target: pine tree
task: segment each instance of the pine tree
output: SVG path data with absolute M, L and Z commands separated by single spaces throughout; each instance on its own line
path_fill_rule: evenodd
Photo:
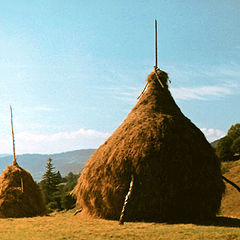
M 46 204 L 47 204 L 56 200 L 54 199 L 58 191 L 58 187 L 57 187 L 60 182 L 60 178 L 59 175 L 61 176 L 59 172 L 57 173 L 55 172 L 55 168 L 53 165 L 51 157 L 50 159 L 49 157 L 46 166 L 46 171 L 42 177 L 40 184 L 43 191 L 44 196 Z

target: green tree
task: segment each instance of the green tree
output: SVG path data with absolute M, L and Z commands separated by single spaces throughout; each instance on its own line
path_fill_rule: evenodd
M 76 199 L 69 193 L 65 193 L 65 191 L 62 195 L 61 201 L 61 205 L 63 209 L 67 209 L 67 210 L 71 209 L 75 207 Z
M 53 165 L 52 160 L 50 157 L 47 161 L 46 167 L 46 171 L 42 177 L 42 179 L 40 183 L 40 186 L 43 192 L 44 198 L 47 205 L 57 207 L 55 208 L 59 208 L 61 207 L 60 200 L 61 202 L 61 198 L 59 190 L 58 185 L 61 181 L 60 175 L 59 171 L 58 173 L 55 172 L 55 168 Z M 53 209 L 53 207 L 49 207 L 52 209 Z
M 79 178 L 79 174 L 74 174 L 71 172 L 69 172 L 67 176 L 64 178 L 66 182 L 65 187 L 64 185 L 64 190 L 65 192 L 69 192 L 76 186 L 78 178 Z
M 239 154 L 240 152 L 240 136 L 234 140 L 231 146 L 231 150 L 233 154 Z
M 75 186 L 76 186 L 79 175 L 80 174 L 74 174 L 71 172 L 68 173 L 68 174 L 63 180 L 65 183 L 62 194 L 61 205 L 62 203 L 62 208 L 66 209 L 70 209 L 75 207 L 76 200 L 71 194 L 71 192 Z
M 233 141 L 229 136 L 224 136 L 226 137 L 221 138 L 217 144 L 216 149 L 216 154 L 218 157 L 220 161 L 228 161 L 232 159 L 233 155 L 233 154 L 231 150 L 231 146 Z
M 234 140 L 239 137 L 240 137 L 240 123 L 238 123 L 236 124 L 231 126 L 229 130 L 228 131 L 227 136 L 231 138 L 233 140 Z
M 56 182 L 59 183 L 57 184 L 62 183 L 63 179 L 60 172 L 58 170 L 56 173 Z

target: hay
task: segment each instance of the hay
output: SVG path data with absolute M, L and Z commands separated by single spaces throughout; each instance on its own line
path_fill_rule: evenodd
M 131 174 L 134 174 L 134 185 L 126 212 L 126 220 L 164 221 L 179 220 L 196 220 L 214 218 L 218 212 L 225 187 L 221 177 L 220 164 L 212 148 L 202 133 L 189 119 L 184 116 L 169 92 L 167 84 L 168 76 L 165 72 L 158 70 L 159 77 L 164 86 L 162 89 L 154 73 L 149 74 L 147 79 L 148 88 L 124 121 L 102 146 L 92 155 L 79 178 L 78 183 L 73 192 L 77 198 L 77 205 L 92 215 L 108 219 L 119 219 L 125 196 L 128 191 Z
M 2 173 L 0 177 L 0 217 L 4 218 L 13 217 L 15 218 L 20 217 L 31 217 L 45 214 L 45 206 L 40 190 L 38 186 L 34 181 L 30 173 L 25 170 L 16 164 L 12 165 L 7 167 Z

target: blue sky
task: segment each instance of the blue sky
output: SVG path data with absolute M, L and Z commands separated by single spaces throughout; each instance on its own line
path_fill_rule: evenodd
M 144 87 L 147 74 L 153 70 L 154 60 L 154 18 L 158 21 L 159 68 L 168 72 L 172 82 L 170 90 L 183 113 L 203 131 L 209 142 L 224 135 L 231 125 L 239 122 L 240 116 L 239 105 L 240 91 L 240 30 L 239 26 L 240 8 L 240 1 L 234 0 L 183 0 L 113 1 L 50 0 L 26 1 L 9 0 L 0 2 L 0 153 L 11 153 L 11 137 L 9 104 L 13 106 L 15 136 L 17 153 L 49 153 L 88 148 L 96 148 L 106 140 L 125 118 L 136 102 L 136 98 Z

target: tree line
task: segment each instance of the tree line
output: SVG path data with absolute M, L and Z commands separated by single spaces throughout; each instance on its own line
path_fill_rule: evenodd
M 75 207 L 75 203 L 76 201 L 74 197 L 70 194 L 73 189 L 77 183 L 77 180 L 79 176 L 79 174 L 74 174 L 70 171 L 67 176 L 63 177 L 61 175 L 59 171 L 56 171 L 51 158 L 50 157 L 47 161 L 46 166 L 46 171 L 43 175 L 41 181 L 38 183 L 42 192 L 48 211 L 51 212 L 57 210 L 71 209 Z

